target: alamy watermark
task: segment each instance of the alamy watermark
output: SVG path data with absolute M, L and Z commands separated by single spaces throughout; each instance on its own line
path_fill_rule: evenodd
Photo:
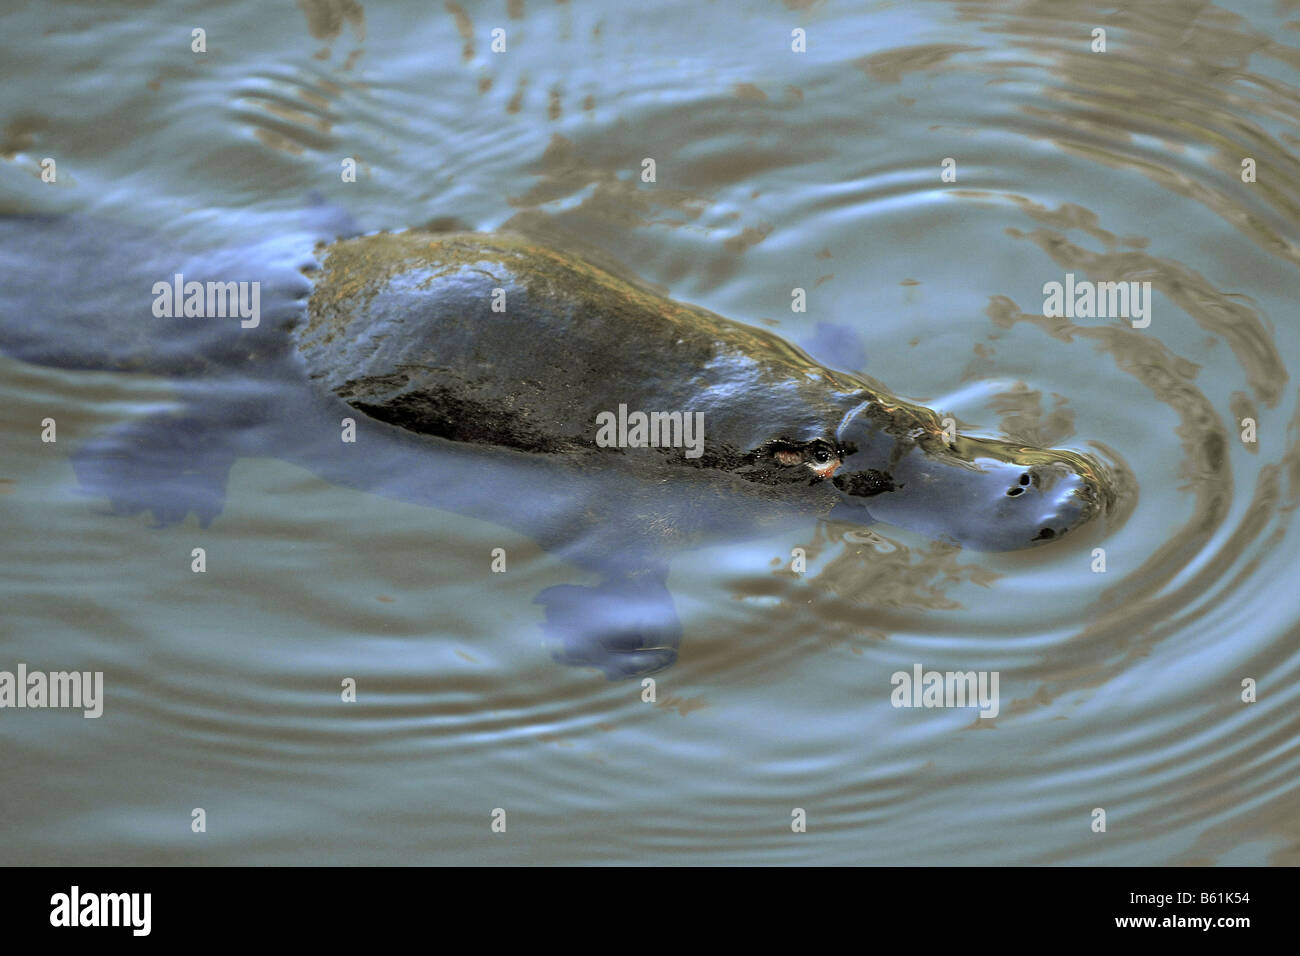
M 1076 280 L 1073 273 L 1067 273 L 1064 283 L 1054 281 L 1043 284 L 1044 301 L 1043 316 L 1050 318 L 1129 318 L 1133 328 L 1147 328 L 1151 322 L 1151 281 L 1094 282 L 1089 280 Z
M 660 412 L 628 411 L 627 404 L 619 404 L 617 413 L 604 410 L 596 415 L 597 432 L 595 440 L 597 447 L 656 447 L 685 448 L 685 458 L 694 459 L 702 457 L 704 445 L 704 417 L 702 412 Z
M 77 885 L 72 885 L 68 893 L 57 893 L 51 896 L 50 925 L 56 927 L 130 927 L 134 936 L 148 936 L 151 931 L 151 893 L 83 893 Z
M 980 718 L 995 718 L 1000 711 L 999 694 L 999 671 L 982 671 L 952 672 L 924 671 L 921 663 L 915 663 L 911 672 L 897 670 L 891 677 L 891 683 L 894 687 L 890 697 L 892 706 L 896 708 L 914 707 L 937 708 L 980 707 Z
M 256 328 L 260 322 L 260 281 L 223 282 L 211 281 L 204 283 L 193 281 L 186 282 L 182 273 L 175 273 L 172 282 L 160 281 L 153 285 L 152 292 L 154 296 L 153 315 L 159 318 L 188 317 L 211 318 L 239 317 L 241 327 L 247 329 Z
M 0 671 L 0 708 L 63 708 L 82 709 L 84 718 L 99 718 L 103 711 L 103 672 L 57 671 L 28 671 L 26 664 L 18 663 L 16 672 Z

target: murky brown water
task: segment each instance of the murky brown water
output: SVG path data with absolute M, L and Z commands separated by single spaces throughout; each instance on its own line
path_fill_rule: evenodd
M 0 362 L 0 668 L 103 670 L 105 714 L 0 709 L 0 861 L 197 863 L 650 862 L 1251 864 L 1300 862 L 1297 541 L 1291 518 L 1300 499 L 1300 408 L 1291 369 L 1300 339 L 1300 11 L 1295 4 L 1139 3 L 1111 12 L 1057 3 L 549 3 L 314 3 L 294 5 L 11 4 L 3 18 L 4 91 L 0 96 L 0 210 L 98 222 L 45 246 L 21 230 L 4 233 L 0 324 L 55 331 L 79 301 L 145 323 L 121 277 L 133 268 L 168 279 L 166 249 L 255 274 L 290 273 L 319 239 L 408 226 L 519 231 L 614 265 L 684 300 L 775 331 L 830 366 L 865 373 L 959 421 L 968 433 L 1093 453 L 1114 468 L 1118 500 L 1105 526 L 1041 549 L 998 556 L 958 550 L 891 527 L 818 522 L 755 541 L 718 541 L 675 558 L 667 582 L 684 629 L 680 657 L 645 704 L 640 686 L 553 662 L 533 597 L 550 586 L 594 583 L 594 572 L 469 509 L 423 507 L 348 487 L 267 452 L 235 458 L 220 516 L 160 528 L 79 492 L 73 455 L 118 428 L 179 408 L 176 379 Z M 1000 713 L 891 706 L 891 674 L 924 670 L 998 672 Z M 1150 282 L 1150 319 L 1044 317 L 1044 286 L 1069 275 L 1095 282 Z M 489 572 L 493 547 L 510 555 L 507 574 Z M 356 678 L 357 703 L 340 702 L 342 678 Z M 207 549 L 207 573 L 191 572 L 192 548 Z M 57 443 L 39 441 L 44 418 L 58 421 Z M 508 812 L 507 834 L 489 829 L 495 807 Z M 808 832 L 791 833 L 793 808 L 807 811 Z M 791 312 L 791 289 L 806 289 L 807 312 Z M 57 160 L 57 181 L 41 182 L 42 158 Z M 207 811 L 207 833 L 191 832 L 193 808 Z M 789 570 L 795 547 L 807 551 L 807 572 Z M 206 53 L 191 52 L 193 28 L 206 29 Z

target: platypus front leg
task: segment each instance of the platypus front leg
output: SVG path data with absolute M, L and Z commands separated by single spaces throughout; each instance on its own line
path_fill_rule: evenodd
M 212 420 L 190 409 L 172 413 L 164 413 L 118 426 L 81 446 L 70 457 L 83 494 L 108 499 L 113 512 L 127 516 L 150 511 L 159 527 L 181 523 L 193 511 L 204 528 L 223 510 L 227 478 L 236 456 L 229 425 Z

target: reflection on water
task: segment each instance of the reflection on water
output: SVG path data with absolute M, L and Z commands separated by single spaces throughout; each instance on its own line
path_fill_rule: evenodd
M 77 453 L 184 410 L 193 381 L 0 362 L 4 458 L 0 459 L 0 668 L 104 670 L 105 714 L 2 710 L 4 862 L 360 862 L 1297 863 L 1298 624 L 1292 515 L 1300 498 L 1300 405 L 1291 367 L 1300 337 L 1293 310 L 1300 260 L 1300 16 L 1286 5 L 1142 3 L 1111 11 L 1054 3 L 620 5 L 534 2 L 367 5 L 319 0 L 294 7 L 231 3 L 192 19 L 157 8 L 29 5 L 6 15 L 0 142 L 0 210 L 113 223 L 112 231 L 39 243 L 32 232 L 4 233 L 4 324 L 37 331 L 78 310 L 134 314 L 125 278 L 183 262 L 276 278 L 288 315 L 315 242 L 375 229 L 512 229 L 629 272 L 681 299 L 776 332 L 830 366 L 873 377 L 980 436 L 1091 453 L 1113 470 L 1117 501 L 1107 525 L 1041 549 L 993 556 L 964 551 L 886 525 L 792 524 L 750 541 L 707 540 L 673 558 L 666 582 L 683 629 L 680 656 L 646 703 L 640 686 L 554 663 L 536 596 L 549 588 L 599 585 L 598 573 L 536 528 L 495 521 L 490 492 L 505 475 L 391 452 L 392 485 L 431 486 L 474 507 L 432 507 L 365 492 L 287 452 L 309 408 L 246 385 L 241 451 L 231 454 L 224 506 L 208 527 L 112 514 L 106 497 L 78 493 Z M 1043 317 L 1043 286 L 1069 274 L 1097 282 L 1151 282 L 1152 323 Z M 892 674 L 924 670 L 999 672 L 1000 713 L 892 707 Z M 507 836 L 488 829 L 494 807 L 509 812 Z M 792 808 L 808 811 L 808 833 L 790 833 Z M 192 808 L 207 810 L 208 833 L 191 833 Z M 39 442 L 44 418 L 58 421 L 58 442 Z M 558 493 L 539 513 L 581 507 Z M 207 53 L 191 52 L 192 28 L 206 29 Z M 506 574 L 490 571 L 494 547 L 509 555 Z M 206 549 L 207 572 L 190 571 L 194 547 Z M 43 158 L 57 160 L 57 181 L 41 181 Z M 339 700 L 346 677 L 356 679 L 356 703 Z

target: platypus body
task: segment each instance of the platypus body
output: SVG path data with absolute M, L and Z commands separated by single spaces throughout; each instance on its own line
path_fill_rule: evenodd
M 510 527 L 603 579 L 596 587 L 561 586 L 538 595 L 560 661 L 598 667 L 609 677 L 641 676 L 673 663 L 682 632 L 664 583 L 672 552 L 704 541 L 739 540 L 828 516 L 887 522 L 978 550 L 1008 550 L 1059 538 L 1103 510 L 1105 475 L 1088 456 L 952 435 L 931 410 L 896 398 L 872 379 L 827 368 L 773 334 L 679 302 L 574 256 L 509 235 L 409 232 L 342 239 L 306 254 L 299 236 L 268 243 L 253 255 L 163 252 L 149 236 L 69 220 L 25 217 L 0 220 L 0 267 L 10 279 L 0 297 L 0 349 L 21 360 L 63 367 L 147 372 L 174 377 L 185 411 L 130 424 L 77 450 L 73 461 L 80 483 L 124 513 L 151 511 L 161 525 L 182 521 L 193 511 L 205 525 L 221 511 L 228 468 L 239 456 L 270 455 L 303 464 L 335 483 L 468 514 Z M 258 280 L 261 310 L 255 319 L 178 314 L 159 301 L 175 275 L 190 281 Z M 355 421 L 355 441 L 344 441 L 348 417 Z M 260 276 L 240 275 L 254 261 Z

